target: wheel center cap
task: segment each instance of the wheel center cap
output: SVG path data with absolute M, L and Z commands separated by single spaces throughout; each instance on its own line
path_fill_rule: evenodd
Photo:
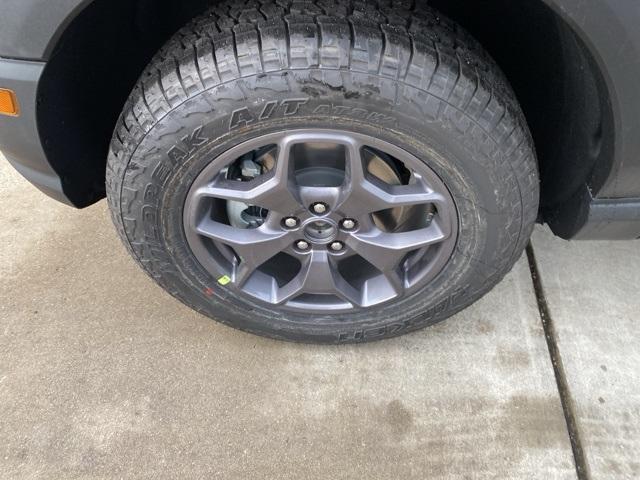
M 305 224 L 303 230 L 305 235 L 311 242 L 318 243 L 327 243 L 331 241 L 335 238 L 338 231 L 337 225 L 331 221 L 324 219 L 321 220 L 317 219 L 312 219 Z

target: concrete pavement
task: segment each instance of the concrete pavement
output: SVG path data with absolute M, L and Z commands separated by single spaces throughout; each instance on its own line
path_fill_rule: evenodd
M 195 313 L 164 293 L 136 267 L 116 238 L 104 202 L 78 212 L 46 198 L 0 161 L 0 436 L 0 470 L 5 478 L 372 478 L 575 479 L 576 473 L 571 445 L 526 259 L 486 298 L 445 323 L 398 339 L 358 346 L 327 347 L 296 345 L 263 339 L 227 328 Z M 624 448 L 632 448 L 637 439 L 637 424 L 627 432 L 620 425 L 626 411 L 636 423 L 638 386 L 624 383 L 635 378 L 626 371 L 614 377 L 618 390 L 633 395 L 615 405 L 613 392 L 597 393 L 616 411 L 615 442 L 626 433 Z M 621 357 L 603 358 L 604 351 L 588 374 L 598 373 L 602 364 L 615 373 L 630 361 Z M 579 377 L 581 366 L 589 362 L 589 351 L 580 358 L 563 357 L 568 377 Z M 633 329 L 633 310 L 618 310 L 630 339 L 639 338 L 638 328 Z M 592 395 L 586 379 L 584 388 L 570 382 L 573 397 Z M 624 476 L 634 468 L 628 455 L 617 460 Z M 598 443 L 607 437 L 608 415 L 601 415 Z M 557 288 L 543 277 L 546 292 Z M 624 478 L 610 473 L 592 478 Z M 581 434 L 595 435 L 581 425 Z M 625 347 L 632 351 L 633 339 Z
M 548 230 L 540 228 L 532 239 L 544 292 L 549 307 L 568 388 L 568 394 L 577 424 L 577 431 L 584 453 L 587 475 L 594 479 L 625 479 L 634 480 L 640 478 L 640 323 L 640 242 L 592 242 L 570 243 L 554 238 Z

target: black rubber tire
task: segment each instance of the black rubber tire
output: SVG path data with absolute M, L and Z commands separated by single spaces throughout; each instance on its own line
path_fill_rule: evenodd
M 131 254 L 156 282 L 181 301 L 208 316 L 236 328 L 279 339 L 325 343 L 358 342 L 394 336 L 438 322 L 463 309 L 488 291 L 508 272 L 524 250 L 537 216 L 539 191 L 537 165 L 532 141 L 517 101 L 500 70 L 478 44 L 458 26 L 426 6 L 411 6 L 412 2 L 357 2 L 348 0 L 266 1 L 245 0 L 223 2 L 179 31 L 150 63 L 128 100 L 114 133 L 107 165 L 107 192 L 114 223 Z M 429 166 L 441 177 L 458 205 L 459 229 L 456 250 L 440 274 L 424 289 L 397 302 L 334 317 L 314 318 L 276 310 L 232 295 L 200 266 L 190 251 L 183 232 L 182 211 L 187 190 L 198 173 L 217 154 L 253 136 L 277 130 L 313 127 L 345 128 L 382 138 L 430 161 Z

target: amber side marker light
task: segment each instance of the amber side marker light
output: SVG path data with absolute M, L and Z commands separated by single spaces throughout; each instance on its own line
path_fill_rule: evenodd
M 12 116 L 19 116 L 19 109 L 17 99 L 15 94 L 12 90 L 4 89 L 0 88 L 0 114 Z

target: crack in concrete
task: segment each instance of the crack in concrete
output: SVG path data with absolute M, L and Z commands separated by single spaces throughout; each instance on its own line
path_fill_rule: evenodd
M 555 327 L 546 299 L 532 245 L 530 242 L 526 247 L 526 252 L 540 317 L 543 327 L 550 357 L 566 423 L 573 454 L 575 467 L 578 480 L 592 480 L 588 467 L 576 418 L 574 402 L 571 395 L 558 345 Z

